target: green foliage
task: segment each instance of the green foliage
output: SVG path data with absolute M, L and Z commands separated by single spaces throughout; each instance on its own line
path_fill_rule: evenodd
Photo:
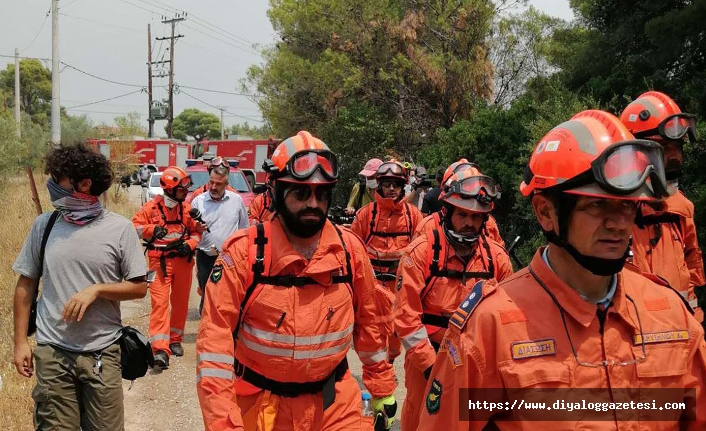
M 198 142 L 206 138 L 220 138 L 220 130 L 221 124 L 219 119 L 215 114 L 204 112 L 195 108 L 189 108 L 184 110 L 174 119 L 173 128 L 173 133 L 175 138 L 181 140 L 186 140 L 187 136 L 191 136 Z
M 94 126 L 90 119 L 85 114 L 81 116 L 67 116 L 61 120 L 61 140 L 63 145 L 76 145 L 85 142 L 87 139 L 95 136 L 95 131 Z
M 22 59 L 20 62 L 20 93 L 21 109 L 29 115 L 34 122 L 48 127 L 51 108 L 51 71 L 43 66 L 39 60 L 27 59 Z M 8 64 L 5 70 L 0 71 L 0 92 L 5 99 L 6 106 L 10 107 L 14 106 L 14 95 L 15 75 L 14 64 Z
M 135 136 L 147 136 L 148 132 L 141 122 L 139 112 L 133 111 L 121 116 L 115 117 L 114 121 L 116 125 L 121 131 L 117 137 L 124 138 L 131 138 Z
M 243 124 L 239 124 L 233 125 L 230 129 L 226 134 L 240 135 L 245 136 L 249 136 L 255 139 L 267 139 L 273 135 L 272 128 L 266 124 L 259 127 L 258 126 L 250 125 L 247 121 Z

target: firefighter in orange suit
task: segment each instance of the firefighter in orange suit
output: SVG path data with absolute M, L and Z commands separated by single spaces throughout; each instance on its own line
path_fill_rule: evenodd
M 640 206 L 632 239 L 633 263 L 643 271 L 652 273 L 663 278 L 689 301 L 692 309 L 706 302 L 706 283 L 702 253 L 699 247 L 694 219 L 694 204 L 679 190 L 674 194 L 659 205 L 644 204 Z M 696 117 L 691 114 L 683 113 L 674 101 L 662 92 L 651 91 L 643 94 L 625 108 L 621 115 L 621 121 L 636 137 L 655 141 L 663 145 L 665 170 L 669 186 L 677 189 L 682 170 L 683 146 L 687 138 L 692 144 L 696 144 Z M 703 320 L 702 310 L 699 308 L 697 320 Z M 701 297 L 701 304 L 698 303 L 697 297 Z
M 264 192 L 259 194 L 252 200 L 248 209 L 248 214 L 250 225 L 254 225 L 260 223 L 271 220 L 274 215 L 272 205 L 272 187 L 269 176 L 268 176 L 265 187 L 267 188 Z
M 442 181 L 442 192 L 448 188 L 447 184 L 453 175 L 462 170 L 471 168 L 477 170 L 480 176 L 479 167 L 474 163 L 469 162 L 464 158 L 448 166 L 445 172 Z M 429 230 L 440 228 L 440 223 L 442 215 L 441 212 L 435 212 L 424 218 L 415 231 L 415 238 L 425 233 Z M 497 223 L 494 217 L 488 213 L 487 221 L 484 224 L 484 232 L 485 236 L 491 239 L 505 248 L 505 243 L 501 237 Z
M 669 191 L 662 163 L 662 147 L 655 142 L 635 139 L 616 116 L 603 111 L 589 110 L 578 114 L 551 130 L 534 149 L 519 190 L 530 199 L 535 215 L 550 244 L 539 249 L 529 265 L 502 282 L 478 282 L 453 315 L 430 376 L 418 430 L 481 430 L 487 428 L 518 431 L 529 430 L 703 430 L 706 426 L 704 382 L 706 378 L 706 348 L 701 327 L 688 310 L 680 295 L 656 277 L 644 275 L 626 261 L 638 202 L 667 198 Z M 649 410 L 629 404 L 630 402 L 685 402 L 685 410 Z M 556 406 L 556 402 L 584 404 L 620 402 L 616 408 L 569 411 Z M 519 407 L 525 402 L 543 402 L 555 408 L 532 411 Z M 501 402 L 504 408 L 492 411 L 477 408 L 476 402 Z M 692 422 L 677 423 L 681 417 Z
M 395 307 L 396 277 L 397 268 L 404 249 L 411 243 L 414 233 L 423 217 L 418 208 L 405 200 L 404 188 L 409 178 L 409 171 L 400 163 L 393 160 L 382 164 L 378 169 L 376 176 L 378 188 L 375 194 L 375 201 L 358 210 L 351 228 L 364 242 L 380 287 L 377 292 L 381 303 L 386 303 L 387 311 L 380 316 L 381 329 L 387 340 L 388 359 L 392 364 L 395 358 L 401 354 L 401 345 L 393 330 L 393 312 Z
M 182 342 L 187 314 L 194 262 L 193 253 L 200 241 L 204 227 L 188 215 L 192 206 L 184 201 L 191 183 L 191 178 L 182 168 L 171 166 L 165 169 L 160 179 L 160 184 L 164 191 L 164 195 L 159 195 L 144 205 L 135 215 L 132 220 L 140 238 L 146 241 L 146 245 L 150 270 L 156 271 L 156 280 L 150 284 L 151 311 L 149 328 L 151 346 L 154 353 L 155 367 L 168 368 L 170 355 L 183 356 Z
M 483 227 L 500 190 L 492 178 L 482 175 L 474 168 L 468 168 L 453 175 L 445 192 L 440 195 L 443 217 L 440 228 L 427 230 L 421 237 L 416 238 L 408 248 L 408 253 L 402 258 L 398 272 L 398 306 L 395 314 L 394 329 L 406 351 L 405 360 L 405 385 L 408 393 L 402 407 L 401 426 L 402 431 L 413 431 L 417 429 L 419 413 L 424 401 L 426 383 L 451 315 L 467 295 L 477 280 L 494 279 L 501 281 L 513 273 L 513 269 L 507 252 L 494 241 L 485 236 Z
M 381 311 L 373 293 L 375 280 L 363 243 L 349 230 L 335 226 L 326 217 L 338 175 L 337 159 L 323 142 L 305 130 L 279 144 L 267 166 L 274 181 L 274 196 L 277 215 L 274 219 L 237 232 L 227 240 L 210 276 L 197 341 L 197 390 L 206 430 L 369 430 L 373 430 L 373 417 L 362 417 L 362 395 L 357 381 L 351 377 L 346 357 L 352 343 L 363 364 L 363 382 L 371 394 L 379 427 L 391 422 L 396 410 L 396 403 L 392 395 L 396 386 L 393 367 L 386 361 L 386 347 L 374 319 Z

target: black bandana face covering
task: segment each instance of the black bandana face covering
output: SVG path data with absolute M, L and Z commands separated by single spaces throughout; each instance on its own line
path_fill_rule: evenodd
M 302 210 L 295 214 L 288 209 L 284 203 L 286 193 L 283 187 L 275 187 L 276 198 L 274 203 L 277 213 L 281 214 L 284 223 L 289 231 L 296 236 L 302 238 L 311 238 L 322 230 L 327 220 L 326 215 L 319 208 Z M 318 216 L 319 220 L 315 222 L 302 222 L 299 218 L 306 214 L 314 214 Z

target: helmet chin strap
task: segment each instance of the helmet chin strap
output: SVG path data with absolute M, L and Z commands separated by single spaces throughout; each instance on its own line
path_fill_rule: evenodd
M 458 247 L 471 249 L 479 241 L 479 232 L 483 230 L 485 224 L 485 220 L 479 230 L 473 234 L 469 235 L 456 232 L 452 228 L 451 221 L 451 217 L 453 213 L 453 207 L 449 205 L 441 222 L 444 233 L 448 241 Z

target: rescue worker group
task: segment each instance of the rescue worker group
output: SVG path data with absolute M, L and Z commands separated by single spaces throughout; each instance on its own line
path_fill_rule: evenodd
M 581 111 L 554 127 L 535 145 L 519 186 L 546 238 L 526 267 L 515 271 L 492 212 L 500 194 L 500 185 L 468 156 L 437 172 L 437 191 L 428 190 L 430 214 L 426 218 L 405 191 L 412 172 L 401 161 L 372 159 L 365 165 L 348 209 L 352 224 L 335 224 L 327 217 L 340 171 L 338 158 L 323 141 L 305 130 L 281 142 L 263 166 L 268 174 L 266 188 L 249 206 L 249 225 L 232 233 L 213 256 L 213 266 L 199 291 L 203 299 L 196 344 L 198 397 L 206 430 L 387 430 L 398 419 L 402 430 L 559 430 L 706 429 L 706 346 L 702 324 L 706 280 L 694 222 L 694 206 L 678 188 L 684 144 L 696 142 L 696 117 L 682 111 L 668 95 L 653 90 L 639 96 L 618 116 L 599 110 Z M 181 356 L 195 252 L 206 226 L 185 200 L 192 180 L 182 168 L 167 167 L 160 180 L 165 194 L 147 202 L 132 220 L 141 239 L 148 244 L 149 267 L 156 275 L 150 286 L 151 307 L 149 334 L 157 368 L 168 369 L 171 356 Z M 512 390 L 601 388 L 610 402 L 617 389 L 639 388 L 643 395 L 651 390 L 682 389 L 686 409 L 673 417 L 650 420 L 637 411 L 627 420 L 616 414 L 602 420 L 578 411 L 560 421 L 527 421 L 511 408 L 470 420 L 463 406 L 482 400 L 484 389 L 499 391 L 512 403 Z M 351 347 L 363 363 L 360 381 L 352 375 L 346 358 Z M 394 363 L 404 349 L 404 378 L 396 376 Z M 407 389 L 401 407 L 393 395 L 399 383 Z

